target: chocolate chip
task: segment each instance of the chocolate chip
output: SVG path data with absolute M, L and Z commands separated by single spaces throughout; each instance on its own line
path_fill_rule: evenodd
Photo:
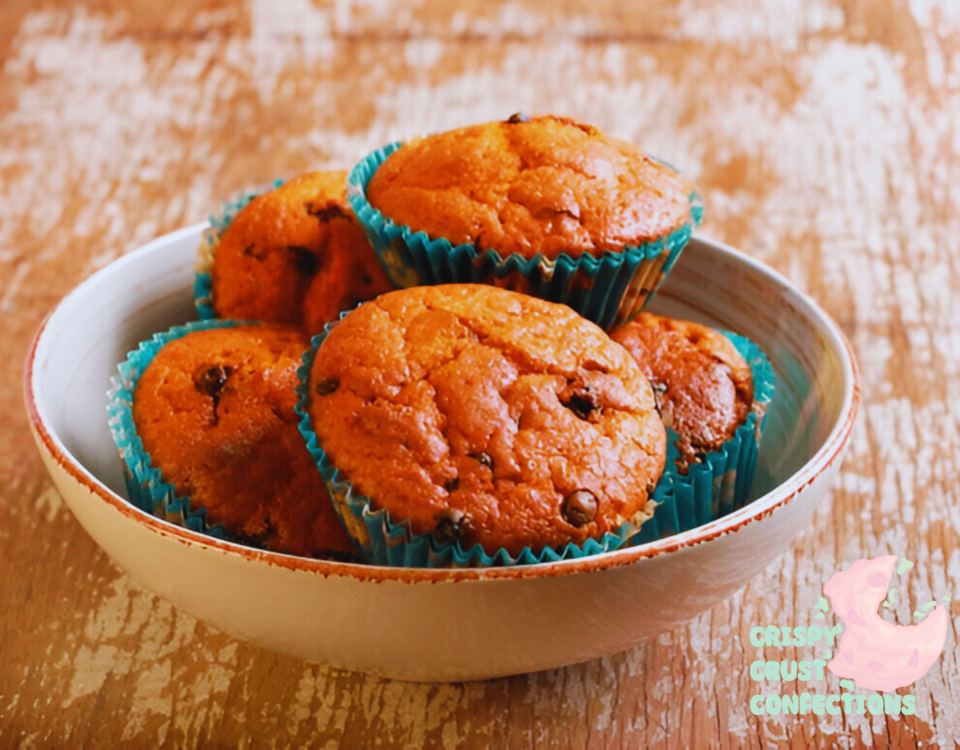
M 597 513 L 598 503 L 596 496 L 587 489 L 579 489 L 570 493 L 565 499 L 561 507 L 561 513 L 566 521 L 573 526 L 579 528 L 591 522 Z
M 221 365 L 203 366 L 194 376 L 195 387 L 203 394 L 212 397 L 213 403 L 214 423 L 218 422 L 219 417 L 217 411 L 222 390 L 233 371 L 231 367 Z
M 346 213 L 338 204 L 331 203 L 321 206 L 314 204 L 307 208 L 309 214 L 315 217 L 321 222 L 328 222 L 337 218 L 348 218 Z
M 522 112 L 518 112 L 513 114 L 508 118 L 506 122 L 510 124 L 514 124 L 523 123 L 529 122 L 531 118 L 528 114 Z
M 287 249 L 292 252 L 294 265 L 299 274 L 305 276 L 309 276 L 315 273 L 318 263 L 318 259 L 316 255 L 304 247 L 298 246 L 291 246 Z
M 329 378 L 318 383 L 315 388 L 315 392 L 320 396 L 328 396 L 335 392 L 340 387 L 340 381 L 335 378 Z
M 449 493 L 456 491 L 459 487 L 459 477 L 455 477 L 452 479 L 447 481 L 444 485 L 445 490 Z
M 482 465 L 492 470 L 493 466 L 493 460 L 491 456 L 485 452 L 481 452 L 475 456 L 476 460 Z
M 465 540 L 469 531 L 469 523 L 464 513 L 456 508 L 447 508 L 437 516 L 437 523 L 433 533 L 437 540 L 444 543 L 451 543 L 461 542 Z
M 197 373 L 194 378 L 195 387 L 202 393 L 216 399 L 218 398 L 229 377 L 232 373 L 232 368 L 221 365 L 213 365 L 202 368 Z
M 597 394 L 594 388 L 585 384 L 581 384 L 575 387 L 565 401 L 561 400 L 564 406 L 569 409 L 578 417 L 583 420 L 588 420 L 591 414 L 596 410 L 602 410 L 598 402 Z

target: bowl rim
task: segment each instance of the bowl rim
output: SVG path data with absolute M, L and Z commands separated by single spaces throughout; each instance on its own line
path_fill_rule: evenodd
M 704 525 L 667 538 L 590 557 L 524 566 L 492 568 L 434 569 L 379 566 L 306 558 L 248 547 L 183 528 L 142 511 L 108 488 L 74 457 L 45 420 L 34 388 L 36 353 L 49 323 L 71 298 L 81 295 L 86 287 L 104 275 L 113 274 L 149 252 L 190 235 L 200 236 L 209 223 L 202 222 L 161 236 L 107 265 L 80 283 L 45 316 L 31 342 L 24 367 L 24 398 L 29 419 L 37 441 L 70 477 L 109 506 L 153 532 L 190 547 L 208 548 L 253 563 L 262 563 L 304 573 L 352 578 L 362 582 L 382 582 L 427 583 L 509 579 L 530 579 L 588 573 L 620 567 L 702 544 L 735 531 L 763 518 L 791 501 L 840 458 L 852 432 L 860 401 L 860 371 L 850 343 L 835 321 L 810 297 L 769 266 L 732 247 L 697 234 L 693 239 L 752 267 L 771 282 L 790 293 L 809 308 L 810 315 L 839 356 L 845 379 L 843 403 L 835 425 L 819 450 L 798 471 L 764 495 L 742 509 Z

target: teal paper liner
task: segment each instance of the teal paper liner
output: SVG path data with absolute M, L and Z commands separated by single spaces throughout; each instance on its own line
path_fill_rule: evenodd
M 521 291 L 536 297 L 565 304 L 605 329 L 628 322 L 636 314 L 670 270 L 702 219 L 702 200 L 696 192 L 690 195 L 691 221 L 663 238 L 636 246 L 628 246 L 621 252 L 608 252 L 598 257 L 586 253 L 576 258 L 564 253 L 552 260 L 539 254 L 529 259 L 515 252 L 504 259 L 495 249 L 479 254 L 473 244 L 454 245 L 445 238 L 431 238 L 424 232 L 415 232 L 409 227 L 396 224 L 366 201 L 366 187 L 378 167 L 402 144 L 395 142 L 371 153 L 354 167 L 348 179 L 348 196 L 354 211 L 392 281 L 398 288 L 449 283 L 488 283 L 491 276 L 500 279 L 515 273 L 524 278 L 529 286 Z
M 719 331 L 730 340 L 751 368 L 754 382 L 754 408 L 732 438 L 724 443 L 719 450 L 707 454 L 702 462 L 691 465 L 686 475 L 679 473 L 676 463 L 680 456 L 675 444 L 680 435 L 667 428 L 667 458 L 662 484 L 670 485 L 669 502 L 657 508 L 653 521 L 644 524 L 643 535 L 632 543 L 640 543 L 697 527 L 740 509 L 749 503 L 761 437 L 766 421 L 766 413 L 775 391 L 775 376 L 766 355 L 758 346 L 745 337 L 726 331 Z
M 139 344 L 118 367 L 118 373 L 113 379 L 108 395 L 108 423 L 121 458 L 130 502 L 141 510 L 180 526 L 221 539 L 228 538 L 221 524 L 207 526 L 205 508 L 192 509 L 189 497 L 178 495 L 173 485 L 164 481 L 159 468 L 154 467 L 136 431 L 132 413 L 133 395 L 141 375 L 163 346 L 192 332 L 217 328 L 228 328 L 244 325 L 256 325 L 256 322 L 232 320 L 205 320 L 174 327 Z
M 559 550 L 547 548 L 537 554 L 527 547 L 514 557 L 502 548 L 490 555 L 478 544 L 466 550 L 458 543 L 441 543 L 430 534 L 416 534 L 410 528 L 409 521 L 393 522 L 387 509 L 373 510 L 370 498 L 356 493 L 350 481 L 342 477 L 321 447 L 307 410 L 310 399 L 309 382 L 311 368 L 320 345 L 338 322 L 326 324 L 324 331 L 314 336 L 298 371 L 297 401 L 296 412 L 299 418 L 300 431 L 327 487 L 328 492 L 348 534 L 352 538 L 365 561 L 371 564 L 423 568 L 480 567 L 536 564 L 587 557 L 620 548 L 645 529 L 650 520 L 645 521 L 639 528 L 628 522 L 612 533 L 607 533 L 599 539 L 589 539 L 582 546 L 569 543 Z M 649 500 L 664 504 L 670 491 L 670 482 L 660 482 Z M 341 319 L 349 313 L 341 313 Z
M 212 304 L 212 264 L 216 249 L 224 233 L 239 212 L 257 196 L 281 186 L 285 180 L 277 179 L 272 184 L 260 189 L 254 189 L 241 192 L 222 204 L 218 213 L 209 216 L 209 227 L 203 233 L 196 263 L 196 270 L 194 280 L 194 294 L 196 307 L 200 320 L 211 320 L 217 317 Z

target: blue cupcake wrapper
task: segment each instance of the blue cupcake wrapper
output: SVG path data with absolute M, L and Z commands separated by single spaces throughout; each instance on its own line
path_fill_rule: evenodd
M 217 213 L 210 215 L 209 220 L 210 225 L 203 233 L 197 256 L 195 267 L 194 288 L 195 304 L 200 320 L 211 320 L 217 317 L 213 307 L 212 292 L 212 271 L 213 259 L 222 236 L 239 212 L 257 196 L 281 186 L 285 180 L 277 179 L 271 184 L 262 188 L 243 191 L 223 203 Z
M 775 377 L 769 361 L 761 348 L 745 337 L 726 331 L 719 331 L 728 338 L 751 368 L 754 384 L 754 408 L 732 438 L 728 440 L 716 451 L 707 454 L 701 462 L 689 466 L 686 474 L 681 474 L 676 466 L 680 455 L 675 445 L 680 435 L 668 428 L 668 449 L 665 475 L 672 486 L 671 499 L 676 509 L 676 528 L 681 531 L 696 527 L 734 512 L 749 503 L 760 443 L 766 420 L 766 410 L 775 395 Z
M 310 372 L 318 350 L 326 337 L 337 323 L 326 324 L 324 331 L 314 336 L 298 370 L 297 403 L 300 431 L 325 483 L 330 496 L 345 528 L 364 560 L 370 564 L 425 568 L 482 567 L 536 564 L 586 557 L 617 549 L 628 544 L 634 536 L 643 532 L 651 519 L 646 520 L 638 527 L 628 521 L 613 533 L 606 533 L 599 539 L 589 539 L 582 546 L 569 543 L 560 549 L 546 548 L 537 554 L 527 547 L 514 557 L 502 548 L 490 554 L 478 544 L 465 550 L 459 543 L 442 543 L 430 534 L 415 534 L 406 519 L 399 522 L 393 521 L 386 509 L 373 510 L 371 499 L 359 494 L 348 479 L 342 476 L 321 447 L 307 410 L 311 398 L 309 388 Z M 660 504 L 667 503 L 671 484 L 667 481 L 659 483 L 650 500 Z M 341 320 L 349 313 L 341 313 Z
M 410 227 L 396 224 L 369 203 L 366 197 L 366 187 L 378 167 L 403 144 L 395 142 L 371 153 L 354 167 L 348 179 L 348 196 L 354 211 L 394 285 L 400 288 L 449 283 L 490 283 L 510 277 L 521 282 L 517 290 L 543 299 L 568 305 L 584 317 L 607 329 L 627 322 L 634 317 L 670 270 L 702 219 L 702 200 L 697 193 L 690 194 L 691 220 L 665 237 L 637 246 L 626 246 L 622 252 L 607 252 L 598 257 L 585 253 L 576 258 L 564 253 L 551 260 L 541 254 L 529 259 L 515 252 L 505 258 L 493 249 L 479 254 L 473 244 L 452 245 L 446 238 L 430 238 L 424 231 L 414 232 Z
M 163 479 L 160 469 L 152 465 L 151 459 L 136 431 L 132 413 L 133 395 L 143 372 L 163 346 L 192 332 L 220 328 L 229 328 L 244 325 L 256 325 L 256 322 L 233 320 L 205 320 L 174 327 L 139 344 L 118 367 L 118 374 L 113 377 L 108 396 L 108 424 L 120 455 L 130 502 L 141 510 L 180 526 L 221 539 L 229 538 L 221 524 L 207 525 L 205 508 L 191 508 L 190 497 L 178 495 L 174 486 Z

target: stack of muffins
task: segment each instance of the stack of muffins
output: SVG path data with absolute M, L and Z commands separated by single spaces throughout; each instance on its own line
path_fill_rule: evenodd
M 173 522 L 239 543 L 296 555 L 376 564 L 433 567 L 528 564 L 596 554 L 670 535 L 708 522 L 748 503 L 765 410 L 773 395 L 773 374 L 761 350 L 744 337 L 640 311 L 675 262 L 702 215 L 698 195 L 672 169 L 624 142 L 566 118 L 517 116 L 388 146 L 368 155 L 350 172 L 314 172 L 235 199 L 213 218 L 198 255 L 195 289 L 200 320 L 157 335 L 129 354 L 110 393 L 109 420 L 125 467 L 131 502 Z

